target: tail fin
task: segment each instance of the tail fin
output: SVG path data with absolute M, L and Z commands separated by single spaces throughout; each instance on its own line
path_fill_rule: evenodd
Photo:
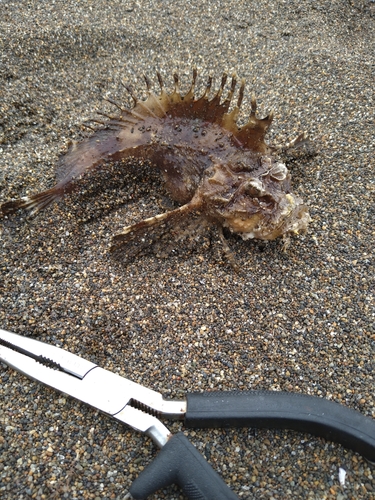
M 35 214 L 46 207 L 54 201 L 61 197 L 61 192 L 54 188 L 52 188 L 41 193 L 6 202 L 1 205 L 1 211 L 3 215 L 7 215 L 15 213 L 18 209 L 24 209 L 30 211 L 31 214 Z

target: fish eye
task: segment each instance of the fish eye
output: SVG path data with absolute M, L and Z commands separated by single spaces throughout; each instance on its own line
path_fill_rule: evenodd
M 282 181 L 286 178 L 288 171 L 286 166 L 282 163 L 277 163 L 277 164 L 273 166 L 269 172 L 270 177 L 276 180 Z

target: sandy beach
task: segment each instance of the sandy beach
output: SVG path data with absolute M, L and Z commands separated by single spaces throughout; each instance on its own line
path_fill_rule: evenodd
M 179 73 L 182 93 L 188 90 L 194 65 L 198 70 L 197 95 L 201 93 L 210 74 L 217 90 L 224 70 L 247 80 L 241 118 L 247 120 L 252 92 L 256 94 L 260 116 L 274 110 L 274 120 L 267 139 L 270 144 L 284 143 L 306 129 L 317 154 L 286 158 L 294 190 L 307 203 L 312 220 L 306 234 L 295 237 L 285 253 L 281 242 L 244 241 L 233 235 L 227 238 L 241 272 L 237 274 L 224 257 L 215 231 L 190 249 L 178 248 L 167 257 L 148 254 L 125 265 L 113 259 L 108 251 L 112 236 L 128 225 L 171 208 L 170 199 L 157 172 L 149 166 L 127 168 L 115 183 L 110 180 L 90 197 L 65 199 L 32 218 L 21 212 L 0 220 L 0 328 L 59 346 L 173 398 L 183 398 L 186 392 L 213 390 L 272 390 L 293 391 L 331 399 L 375 419 L 375 308 L 374 293 L 375 201 L 374 158 L 375 4 L 373 0 L 214 2 L 87 0 L 0 2 L 0 203 L 52 187 L 55 182 L 55 165 L 72 140 L 78 141 L 91 133 L 82 124 L 98 111 L 113 112 L 113 107 L 102 99 L 107 95 L 126 106 L 133 105 L 122 84 L 131 84 L 140 98 L 147 96 L 142 75 L 147 74 L 158 92 L 156 72 L 161 71 L 167 91 L 173 91 L 173 72 Z M 64 395 L 46 388 L 0 363 L 0 496 L 5 499 L 123 499 L 133 481 L 158 453 L 151 440 Z M 241 499 L 371 500 L 375 498 L 375 470 L 363 457 L 338 444 L 310 435 L 285 430 L 235 429 L 188 430 L 180 423 L 165 422 L 173 433 L 182 430 Z M 170 500 L 185 498 L 177 487 L 171 486 L 149 498 Z M 339 483 L 339 468 L 346 470 L 345 485 Z

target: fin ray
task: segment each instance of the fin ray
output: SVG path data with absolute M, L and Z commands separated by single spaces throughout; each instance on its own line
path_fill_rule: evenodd
M 192 201 L 174 210 L 157 215 L 153 217 L 147 218 L 139 222 L 126 227 L 122 233 L 115 235 L 112 239 L 110 250 L 115 256 L 120 257 L 124 254 L 129 257 L 134 257 L 145 249 L 153 245 L 154 242 L 163 237 L 164 234 L 169 233 L 185 219 L 199 208 L 197 204 L 192 199 Z
M 1 210 L 4 215 L 9 215 L 14 213 L 20 209 L 24 209 L 30 211 L 31 214 L 35 214 L 41 210 L 45 208 L 53 202 L 59 199 L 62 195 L 61 190 L 54 188 L 50 189 L 32 196 L 28 196 L 6 202 L 1 205 Z

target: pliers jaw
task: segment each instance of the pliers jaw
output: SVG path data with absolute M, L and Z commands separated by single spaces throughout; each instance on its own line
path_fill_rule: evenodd
M 67 351 L 35 340 L 31 338 L 24 337 L 0 329 L 0 358 L 7 364 L 27 376 L 90 405 L 152 438 L 156 445 L 160 447 L 164 446 L 170 437 L 170 431 L 156 418 L 166 416 L 170 419 L 183 419 L 186 412 L 186 401 L 168 401 L 159 393 L 109 371 L 102 369 L 95 364 Z
M 37 341 L 0 330 L 0 360 L 26 375 L 92 406 L 118 420 L 151 437 L 161 450 L 150 466 L 146 468 L 133 484 L 130 491 L 134 498 L 141 499 L 153 492 L 172 483 L 179 484 L 189 498 L 201 498 L 207 500 L 225 500 L 237 498 L 181 432 L 172 436 L 163 423 L 158 420 L 158 416 L 184 420 L 184 425 L 191 428 L 236 427 L 284 428 L 304 431 L 336 441 L 360 453 L 370 461 L 375 461 L 375 421 L 351 409 L 325 399 L 297 393 L 287 393 L 275 391 L 224 391 L 186 394 L 186 401 L 168 401 L 159 393 L 99 367 L 94 364 L 64 350 Z

